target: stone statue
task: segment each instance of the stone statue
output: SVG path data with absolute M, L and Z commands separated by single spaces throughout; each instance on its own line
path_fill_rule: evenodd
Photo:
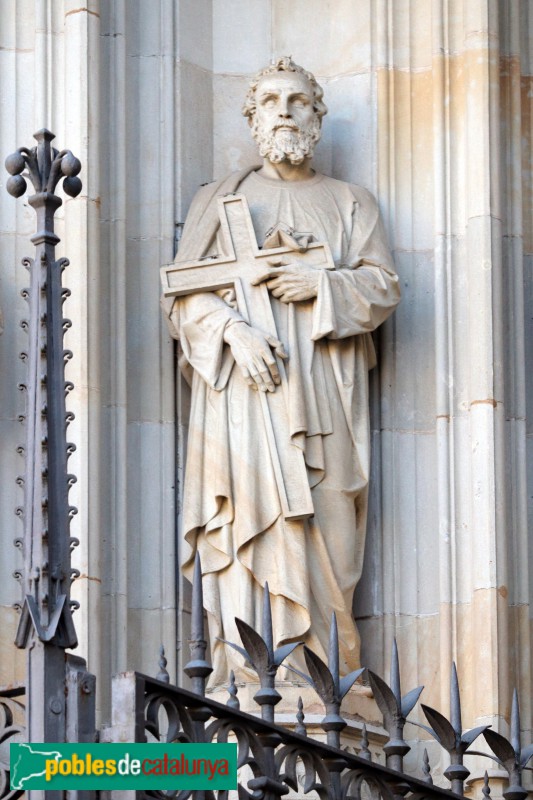
M 314 172 L 311 160 L 326 109 L 321 88 L 312 75 L 283 56 L 253 79 L 243 108 L 263 162 L 200 189 L 190 208 L 175 266 L 175 274 L 190 272 L 189 288 L 168 292 L 163 304 L 174 336 L 180 341 L 182 369 L 192 388 L 192 396 L 183 508 L 184 570 L 190 576 L 195 552 L 200 551 L 213 661 L 212 686 L 227 682 L 230 668 L 242 679 L 251 679 L 241 657 L 219 640 L 241 643 L 233 619 L 239 616 L 260 631 L 263 586 L 270 584 L 275 645 L 302 640 L 326 661 L 331 611 L 337 612 L 342 670 L 349 671 L 359 665 L 359 640 L 352 613 L 353 595 L 362 567 L 367 510 L 369 456 L 368 370 L 376 363 L 371 333 L 390 315 L 400 299 L 399 285 L 374 198 L 364 189 Z M 259 244 L 240 256 L 246 232 L 245 203 L 231 201 L 245 199 L 251 215 L 248 232 Z M 246 311 L 234 287 L 245 285 Z M 268 308 L 261 309 L 261 297 L 266 297 Z

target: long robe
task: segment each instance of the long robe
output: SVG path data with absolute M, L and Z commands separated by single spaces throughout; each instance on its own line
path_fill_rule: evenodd
M 330 243 L 336 270 L 320 270 L 317 299 L 287 304 L 270 297 L 278 334 L 290 357 L 286 363 L 291 439 L 304 452 L 315 515 L 306 521 L 288 521 L 283 517 L 257 393 L 246 384 L 224 340 L 225 328 L 241 318 L 220 293 L 197 294 L 166 304 L 173 334 L 179 338 L 192 389 L 183 514 L 183 566 L 189 576 L 197 549 L 202 559 L 204 602 L 208 615 L 213 665 L 212 686 L 227 682 L 230 668 L 240 679 L 251 679 L 240 657 L 218 639 L 240 642 L 233 618 L 239 616 L 260 631 L 262 588 L 267 580 L 271 593 L 275 644 L 302 640 L 326 661 L 331 612 L 335 610 L 339 627 L 341 670 L 347 671 L 359 665 L 359 639 L 352 615 L 353 592 L 361 573 L 365 537 L 369 468 L 368 370 L 376 363 L 370 332 L 383 322 L 399 301 L 399 285 L 374 198 L 364 189 L 318 174 L 303 182 L 280 182 L 246 170 L 218 184 L 210 184 L 199 191 L 190 209 L 176 261 L 186 261 L 222 251 L 223 245 L 217 223 L 216 197 L 237 190 L 246 196 L 259 246 L 270 228 L 281 222 L 298 233 L 312 233 L 315 241 Z

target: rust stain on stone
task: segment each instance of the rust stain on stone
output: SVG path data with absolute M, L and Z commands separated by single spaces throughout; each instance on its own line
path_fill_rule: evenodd
M 487 399 L 479 400 L 473 400 L 470 404 L 471 407 L 475 405 L 482 404 L 486 404 L 490 405 L 495 408 L 497 407 L 497 401 L 491 398 Z
M 498 589 L 498 594 L 504 599 L 508 598 L 508 590 L 506 586 L 500 586 Z
M 94 16 L 98 18 L 100 18 L 100 14 L 96 12 L 89 9 L 85 7 L 80 8 L 69 11 L 65 14 L 65 18 L 70 15 L 85 12 Z
M 77 580 L 85 579 L 89 581 L 93 581 L 99 584 L 103 581 L 99 578 L 87 575 L 88 574 L 81 574 L 77 577 L 76 581 Z

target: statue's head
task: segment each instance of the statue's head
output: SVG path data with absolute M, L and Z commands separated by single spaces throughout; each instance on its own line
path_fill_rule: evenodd
M 313 75 L 293 62 L 290 57 L 281 57 L 274 63 L 259 72 L 251 82 L 242 111 L 243 115 L 247 117 L 254 137 L 259 147 L 260 155 L 275 163 L 286 160 L 293 164 L 299 164 L 313 155 L 314 147 L 320 138 L 322 117 L 327 113 L 327 108 L 323 101 L 323 91 Z

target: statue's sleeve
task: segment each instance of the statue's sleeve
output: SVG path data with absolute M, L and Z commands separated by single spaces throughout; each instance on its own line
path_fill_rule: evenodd
M 314 312 L 312 339 L 318 340 L 324 337 L 337 339 L 370 332 L 379 326 L 392 312 L 400 300 L 399 282 L 388 246 L 377 203 L 370 193 L 358 188 L 354 197 L 352 232 L 343 265 L 335 270 L 321 270 Z
M 224 388 L 229 377 L 234 361 L 229 347 L 225 347 L 224 334 L 227 327 L 237 321 L 242 321 L 242 316 L 235 310 L 217 293 L 205 292 L 163 301 L 163 307 L 166 312 L 171 335 L 180 341 L 183 358 L 203 379 L 213 389 L 220 390 Z M 218 185 L 204 187 L 198 192 L 189 211 L 176 261 L 194 260 L 217 252 L 218 216 L 216 212 L 216 191 Z
M 184 358 L 212 389 L 222 390 L 227 383 L 234 361 L 230 348 L 225 346 L 224 335 L 227 327 L 237 321 L 242 321 L 243 317 L 216 294 L 207 292 L 176 299 L 170 317 L 171 322 L 178 335 Z

